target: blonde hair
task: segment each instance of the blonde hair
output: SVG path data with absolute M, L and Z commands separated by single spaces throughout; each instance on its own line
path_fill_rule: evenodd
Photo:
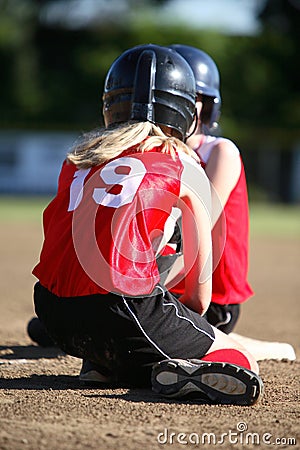
M 67 160 L 75 165 L 79 168 L 88 168 L 99 165 L 119 156 L 123 152 L 134 147 L 136 152 L 145 152 L 149 151 L 155 147 L 161 147 L 160 152 L 169 154 L 174 158 L 177 150 L 180 150 L 189 155 L 197 159 L 195 152 L 190 149 L 187 145 L 174 136 L 167 136 L 160 127 L 149 122 L 129 122 L 112 129 L 103 129 L 84 134 L 81 140 L 75 145 L 73 149 L 67 156 Z

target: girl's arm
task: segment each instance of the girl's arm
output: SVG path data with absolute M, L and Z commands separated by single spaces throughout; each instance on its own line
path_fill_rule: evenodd
M 182 229 L 184 249 L 185 292 L 180 301 L 201 314 L 205 313 L 211 301 L 212 283 L 211 276 L 212 264 L 211 223 L 210 211 L 211 207 L 211 194 L 209 182 L 204 172 L 198 164 L 194 163 L 185 162 L 178 205 L 182 212 Z M 199 183 L 199 174 L 201 177 Z
M 229 141 L 223 140 L 215 145 L 210 156 L 205 168 L 205 171 L 212 185 L 211 187 L 212 193 L 212 227 L 214 226 L 220 216 L 232 190 L 235 186 L 239 178 L 241 171 L 241 162 L 240 155 L 236 147 Z

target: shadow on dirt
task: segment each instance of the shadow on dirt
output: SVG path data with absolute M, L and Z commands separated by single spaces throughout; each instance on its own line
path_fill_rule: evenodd
M 36 375 L 34 374 L 29 377 L 23 377 L 10 379 L 6 378 L 0 378 L 0 383 L 1 389 L 14 390 L 66 390 L 66 389 L 70 390 L 83 389 L 85 388 L 81 383 L 76 375 L 72 376 L 68 375 Z
M 7 378 L 0 378 L 0 385 L 2 390 L 35 390 L 39 391 L 43 390 L 47 391 L 66 390 L 82 390 L 82 396 L 86 398 L 96 398 L 117 399 L 132 402 L 143 402 L 145 401 L 158 402 L 163 400 L 157 397 L 150 389 L 132 388 L 128 388 L 112 386 L 99 386 L 87 385 L 80 381 L 77 375 L 38 375 L 34 374 L 28 377 L 22 377 L 9 379 Z
M 55 358 L 65 355 L 65 353 L 57 347 L 44 347 L 33 345 L 17 345 L 15 346 L 0 346 L 0 365 L 2 361 L 2 363 L 11 361 L 12 363 L 17 360 L 35 360 L 44 358 L 49 359 Z
M 130 388 L 106 386 L 93 387 L 92 385 L 84 385 L 78 378 L 78 376 L 62 375 L 32 375 L 29 377 L 23 377 L 10 379 L 4 378 L 0 378 L 0 385 L 2 390 L 10 390 L 51 391 L 66 390 L 70 391 L 74 390 L 83 392 L 81 394 L 84 398 L 121 400 L 132 403 L 139 403 L 143 402 L 152 403 L 178 403 L 193 404 L 206 403 L 196 399 L 177 400 L 167 399 L 163 398 L 151 391 L 151 388 Z

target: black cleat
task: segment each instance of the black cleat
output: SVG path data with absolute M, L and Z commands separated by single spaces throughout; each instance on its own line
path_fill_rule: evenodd
M 86 384 L 95 385 L 108 384 L 112 383 L 113 379 L 108 369 L 95 364 L 88 360 L 83 360 L 82 367 L 79 376 L 79 380 L 84 382 Z
M 259 376 L 250 370 L 234 364 L 218 362 L 210 362 L 194 359 L 189 360 L 177 359 L 164 360 L 154 365 L 152 371 L 152 385 L 153 391 L 165 397 L 172 398 L 179 398 L 190 397 L 199 399 L 206 403 L 213 403 L 239 405 L 252 405 L 256 403 L 263 393 L 263 383 Z

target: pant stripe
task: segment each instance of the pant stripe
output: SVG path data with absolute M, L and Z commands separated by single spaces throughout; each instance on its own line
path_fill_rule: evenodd
M 206 331 L 197 327 L 193 322 L 192 320 L 180 315 L 178 311 L 178 309 L 176 305 L 172 303 L 162 303 L 166 306 L 172 306 L 174 307 L 176 312 L 176 316 L 181 319 L 188 321 L 195 329 L 209 337 L 213 342 L 215 339 L 215 337 L 210 334 Z
M 124 303 L 130 314 L 133 318 L 141 331 L 148 341 L 167 359 L 171 359 L 170 356 L 169 356 L 162 351 L 155 342 L 151 339 L 143 328 L 138 318 L 130 308 L 125 298 L 122 296 Z

